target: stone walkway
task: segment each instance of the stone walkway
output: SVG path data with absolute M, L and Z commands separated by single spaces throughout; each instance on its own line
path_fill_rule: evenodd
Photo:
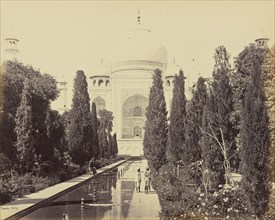
M 144 193 L 144 170 L 145 172 L 147 166 L 147 162 L 146 160 L 142 160 L 140 167 L 140 169 L 142 173 L 141 192 L 139 193 L 135 191 L 134 190 L 133 196 L 131 201 L 127 219 L 148 219 L 152 220 L 155 219 L 159 219 L 159 213 L 161 209 L 159 202 L 159 199 L 157 194 L 154 190 L 150 189 L 152 190 L 147 194 Z
M 91 178 L 91 174 L 86 174 L 81 176 L 80 176 L 65 182 L 61 183 L 55 185 L 40 191 L 25 196 L 17 199 L 10 203 L 0 206 L 0 219 L 2 220 L 11 217 L 10 219 L 13 219 L 12 216 L 18 213 L 20 217 L 38 208 L 42 207 L 50 201 L 51 201 L 71 190 L 78 187 L 83 181 L 87 181 Z M 127 160 L 122 160 L 115 163 L 99 169 L 97 171 L 98 174 L 103 172 L 125 162 Z

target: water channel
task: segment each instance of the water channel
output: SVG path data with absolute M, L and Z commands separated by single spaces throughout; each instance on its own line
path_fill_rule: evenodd
M 140 168 L 141 162 L 139 159 L 134 161 L 128 161 L 117 167 L 100 174 L 86 183 L 66 194 L 51 202 L 46 206 L 35 211 L 22 218 L 22 219 L 35 220 L 47 219 L 56 220 L 78 219 L 82 220 L 87 219 L 127 219 L 129 216 L 129 209 L 135 187 L 135 178 L 136 170 Z

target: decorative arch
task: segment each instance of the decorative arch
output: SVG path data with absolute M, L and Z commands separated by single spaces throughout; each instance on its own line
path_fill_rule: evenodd
M 93 102 L 94 102 L 96 106 L 97 112 L 100 110 L 106 109 L 105 108 L 105 104 L 106 106 L 105 100 L 101 97 L 100 96 L 96 97 L 94 100 L 93 98 Z
M 102 85 L 104 81 L 101 79 L 98 81 L 98 86 L 101 86 Z
M 129 139 L 138 137 L 142 137 L 143 129 L 142 129 L 145 125 L 146 118 L 145 116 L 146 108 L 148 104 L 148 99 L 145 97 L 139 94 L 135 94 L 127 98 L 124 102 L 122 108 L 122 138 L 126 138 Z
M 142 111 L 141 107 L 137 106 L 135 108 L 134 106 L 133 112 L 133 116 L 141 116 L 142 112 Z
M 105 86 L 109 86 L 110 85 L 110 81 L 108 80 L 106 80 L 105 85 Z
M 166 82 L 166 86 L 170 87 L 170 81 L 168 79 Z
M 95 87 L 96 83 L 96 80 L 93 80 L 93 84 Z

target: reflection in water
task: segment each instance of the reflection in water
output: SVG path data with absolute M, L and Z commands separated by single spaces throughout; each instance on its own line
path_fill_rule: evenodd
M 48 206 L 41 208 L 22 218 L 25 219 L 38 220 L 45 219 L 58 220 L 65 219 L 79 219 L 83 220 L 88 219 L 126 219 L 130 205 L 134 189 L 134 178 L 125 178 L 121 177 L 121 167 L 127 167 L 133 162 L 127 162 L 119 167 L 108 171 L 100 175 L 83 185 L 48 204 Z M 127 168 L 122 171 L 127 172 Z

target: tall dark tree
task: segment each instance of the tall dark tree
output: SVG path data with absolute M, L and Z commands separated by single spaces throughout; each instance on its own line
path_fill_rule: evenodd
M 92 144 L 92 136 L 93 132 L 91 124 L 90 105 L 90 100 L 87 88 L 87 84 L 86 77 L 83 71 L 77 71 L 76 76 L 74 82 L 74 93 L 72 103 L 72 107 L 70 115 L 71 119 L 69 130 L 69 150 L 71 154 L 73 161 L 78 164 L 82 165 L 92 157 L 92 151 L 93 153 Z
M 112 120 L 113 122 L 113 119 L 112 112 L 104 109 L 99 111 L 100 122 L 99 131 L 99 147 L 101 152 L 102 157 L 106 158 L 110 158 L 111 154 L 112 138 L 111 134 L 113 125 Z
M 275 82 L 275 61 L 274 63 L 275 57 L 275 47 L 273 46 L 270 51 L 267 51 L 265 61 L 262 66 L 262 70 L 265 74 L 264 75 L 264 82 L 265 92 L 267 99 L 267 109 L 269 117 L 270 142 L 271 142 L 270 146 L 271 146 L 270 152 L 271 156 L 270 162 L 271 180 L 273 182 L 275 182 L 275 92 L 274 88 Z
M 250 81 L 251 74 L 252 72 L 253 62 L 258 62 L 261 68 L 264 84 L 267 101 L 267 108 L 269 115 L 270 121 L 269 126 L 270 134 L 271 146 L 275 146 L 275 119 L 274 115 L 275 113 L 275 96 L 274 83 L 275 83 L 274 52 L 275 50 L 274 45 L 271 49 L 267 46 L 259 46 L 256 44 L 250 44 L 239 54 L 235 61 L 235 68 L 236 70 L 232 76 L 231 79 L 234 90 L 234 106 L 236 110 L 235 118 L 237 119 L 235 123 L 238 130 L 240 130 L 241 123 L 241 108 L 243 104 L 246 90 Z M 271 148 L 271 162 L 270 166 L 271 174 L 271 178 L 275 181 L 275 147 Z
M 52 160 L 53 155 L 54 157 L 54 152 L 57 151 L 60 153 L 63 153 L 64 151 L 64 143 L 65 129 L 61 115 L 55 110 L 49 110 L 47 114 L 45 124 L 46 124 L 48 140 L 48 149 L 47 147 L 48 152 L 47 154 L 48 160 Z
M 244 98 L 251 75 L 253 64 L 256 60 L 262 66 L 269 61 L 270 65 L 265 66 L 268 68 L 263 68 L 263 73 L 265 79 L 266 76 L 270 76 L 270 73 L 274 72 L 274 68 L 270 67 L 274 64 L 274 55 L 272 59 L 267 59 L 271 54 L 271 50 L 267 47 L 262 47 L 257 45 L 253 43 L 243 49 L 235 60 L 234 65 L 235 63 L 235 70 L 231 77 L 231 82 L 233 90 L 233 96 L 234 106 L 235 112 L 233 116 L 234 120 L 234 126 L 239 133 L 241 125 L 241 110 L 244 102 Z M 240 145 L 240 138 L 238 134 L 237 139 L 237 144 Z M 271 91 L 273 91 L 273 85 Z
M 200 144 L 202 152 L 201 155 L 203 159 L 204 172 L 210 173 L 210 182 L 211 180 L 210 188 L 216 188 L 220 184 L 226 183 L 224 177 L 225 171 L 223 167 L 223 156 L 219 146 L 215 139 L 211 135 L 215 135 L 218 131 L 218 127 L 216 115 L 216 105 L 213 93 L 211 90 L 210 94 L 209 99 L 207 99 L 206 105 L 203 112 L 202 129 L 202 136 Z
M 186 111 L 186 103 L 185 88 L 184 75 L 182 70 L 180 70 L 179 75 L 175 75 L 174 82 L 173 94 L 171 110 L 170 117 L 169 135 L 168 154 L 169 160 L 175 165 L 180 159 L 185 165 L 187 161 L 189 156 L 186 153 L 186 142 L 185 138 L 186 134 L 185 133 Z
M 147 160 L 148 160 L 148 164 L 150 168 L 157 171 L 160 167 L 166 163 L 166 147 L 168 135 L 167 113 L 165 100 L 163 88 L 163 82 L 161 72 L 159 69 L 155 69 L 153 77 L 153 83 L 151 89 L 150 87 L 149 103 L 146 110 L 146 118 L 144 139 L 143 143 L 144 149 L 144 154 Z
M 94 102 L 92 102 L 92 105 L 91 120 L 93 132 L 93 141 L 94 157 L 96 158 L 100 158 L 99 147 L 98 130 L 98 124 L 99 124 L 98 122 L 96 106 Z
M 102 122 L 99 122 L 99 129 L 98 133 L 99 143 L 99 158 L 107 158 L 109 157 L 108 140 L 106 131 Z
M 114 135 L 112 137 L 112 142 L 113 156 L 116 157 L 118 153 L 118 149 L 117 138 L 117 136 L 115 132 Z
M 60 146 L 60 152 L 62 153 L 67 152 L 69 151 L 68 147 L 69 137 L 70 128 L 71 118 L 71 110 L 67 111 L 65 111 L 61 116 L 61 122 L 64 128 L 64 134 L 62 140 L 62 144 Z
M 207 80 L 203 79 L 205 78 L 199 77 L 195 88 L 193 91 L 193 95 L 190 103 L 187 108 L 186 132 L 186 151 L 188 156 L 186 158 L 186 164 L 190 164 L 197 161 L 201 159 L 201 149 L 200 142 L 202 134 L 201 130 L 200 129 L 202 126 L 203 111 L 206 104 L 207 99 L 208 95 L 207 94 L 207 90 L 205 82 Z
M 16 156 L 16 150 L 14 142 L 16 142 L 15 123 L 15 117 L 17 109 L 20 104 L 20 99 L 22 92 L 25 79 L 29 79 L 30 91 L 32 98 L 30 106 L 32 107 L 33 129 L 37 132 L 34 132 L 33 137 L 38 144 L 35 145 L 35 151 L 43 157 L 43 150 L 47 148 L 47 132 L 45 124 L 45 120 L 50 102 L 56 99 L 58 92 L 54 78 L 48 74 L 43 74 L 29 66 L 24 65 L 16 61 L 6 61 L 1 69 L 1 79 L 3 83 L 2 85 L 1 113 L 2 117 L 0 125 L 0 152 L 3 152 L 12 162 Z
M 17 138 L 16 146 L 17 148 L 17 156 L 18 160 L 19 168 L 23 173 L 31 171 L 33 167 L 34 163 L 34 159 L 35 153 L 34 154 L 35 147 L 35 143 L 33 137 L 34 129 L 33 131 L 32 121 L 32 117 L 31 98 L 29 80 L 26 79 L 24 83 L 24 87 L 22 93 L 20 105 L 17 110 L 15 122 L 16 124 L 15 130 Z
M 221 46 L 215 50 L 215 64 L 213 74 L 213 79 L 210 96 L 205 109 L 204 116 L 202 147 L 203 155 L 206 167 L 211 173 L 213 178 L 212 181 L 213 186 L 216 187 L 220 184 L 224 183 L 225 180 L 228 181 L 228 175 L 230 175 L 230 161 L 233 157 L 235 153 L 235 138 L 236 132 L 233 127 L 231 119 L 233 112 L 232 89 L 229 80 L 229 76 L 231 71 L 229 61 L 229 56 L 225 47 Z
M 268 124 L 269 122 L 265 103 L 266 99 L 263 86 L 263 77 L 261 74 L 260 62 L 254 61 L 252 69 L 251 80 L 247 87 L 245 95 L 243 108 L 242 111 L 241 140 L 242 147 L 241 150 L 243 177 L 242 181 L 244 190 L 247 197 L 251 212 L 255 213 L 259 218 L 266 212 L 269 196 L 269 189 L 268 185 L 269 177 L 269 149 L 270 145 Z

